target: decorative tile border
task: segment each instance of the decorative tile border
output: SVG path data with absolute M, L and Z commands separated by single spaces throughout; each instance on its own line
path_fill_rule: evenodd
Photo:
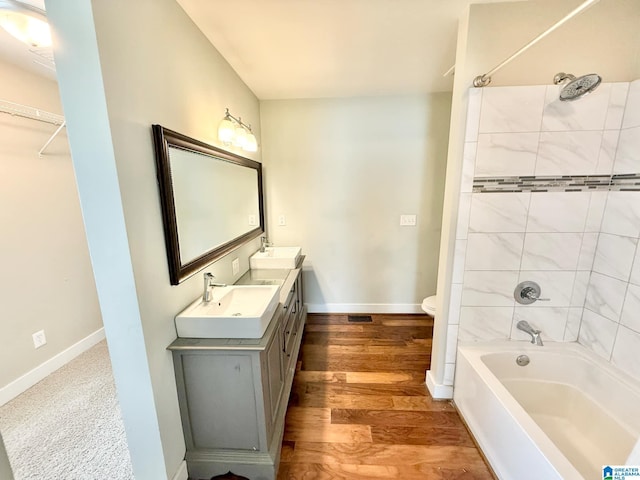
M 576 175 L 554 176 L 516 176 L 494 177 L 475 177 L 473 183 L 473 193 L 503 192 L 573 192 L 596 191 L 640 191 L 640 174 L 622 174 L 620 175 Z
M 640 191 L 640 174 L 626 174 L 622 175 L 613 175 L 610 190 L 615 191 Z

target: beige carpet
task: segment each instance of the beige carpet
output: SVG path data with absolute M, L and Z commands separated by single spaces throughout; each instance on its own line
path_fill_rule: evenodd
M 103 341 L 54 373 L 15 399 L 0 408 L 0 428 L 16 480 L 128 480 L 134 478 L 127 444 L 116 393 L 106 342 Z

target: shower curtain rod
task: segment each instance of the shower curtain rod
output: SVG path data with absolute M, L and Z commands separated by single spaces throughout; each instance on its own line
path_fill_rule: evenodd
M 600 1 L 601 0 L 587 0 L 569 13 L 564 17 L 518 50 L 502 62 L 486 73 L 482 75 L 478 75 L 473 81 L 473 85 L 476 87 L 483 87 L 487 85 L 491 82 L 491 75 L 499 70 L 538 42 L 557 29 L 573 18 Z M 442 76 L 446 76 L 455 72 L 455 64 Z
M 59 133 L 66 125 L 66 122 L 63 116 L 28 106 L 0 99 L 0 112 L 12 115 L 52 124 L 59 126 L 56 130 L 40 150 L 37 154 L 41 157 L 44 151 Z

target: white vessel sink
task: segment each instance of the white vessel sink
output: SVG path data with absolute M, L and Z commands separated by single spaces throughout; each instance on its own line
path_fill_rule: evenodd
M 201 297 L 175 317 L 175 321 L 178 337 L 195 338 L 261 338 L 266 330 L 279 303 L 279 286 L 269 285 L 265 286 L 241 285 L 220 287 L 213 287 L 211 301 L 204 303 Z
M 250 259 L 250 269 L 291 269 L 296 268 L 297 263 L 301 253 L 301 247 L 267 247 L 264 252 L 256 252 Z

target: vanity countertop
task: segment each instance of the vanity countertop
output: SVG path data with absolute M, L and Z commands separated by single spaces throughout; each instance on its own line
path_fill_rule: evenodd
M 265 269 L 249 270 L 234 284 L 239 285 L 280 285 L 280 304 L 274 315 L 274 319 L 279 315 L 285 302 L 302 266 L 304 256 L 301 256 L 296 269 L 291 270 L 287 269 Z M 261 350 L 265 348 L 276 322 L 272 322 L 265 332 L 262 338 L 250 339 L 239 339 L 209 338 L 205 339 L 195 338 L 178 338 L 167 347 L 168 350 L 177 350 L 197 348 L 212 349 L 250 349 Z
M 239 285 L 278 285 L 282 286 L 292 270 L 288 269 L 250 269 L 234 284 Z M 301 255 L 297 263 L 296 268 L 301 269 L 305 256 Z
M 236 281 L 235 285 L 277 285 L 282 286 L 291 271 L 290 269 L 258 269 L 252 270 L 250 269 L 241 277 Z

